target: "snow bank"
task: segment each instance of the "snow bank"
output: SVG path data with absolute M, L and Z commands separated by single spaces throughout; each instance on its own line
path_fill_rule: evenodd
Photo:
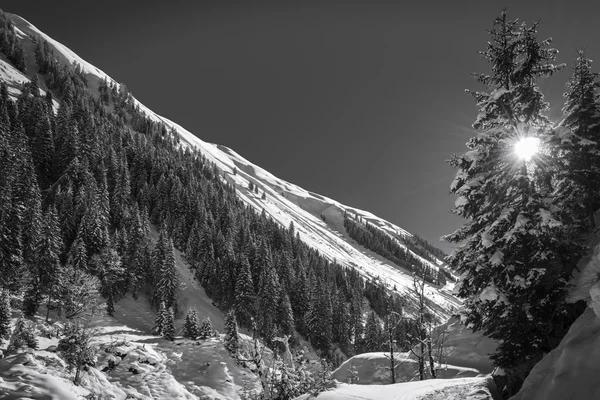
M 331 390 L 320 393 L 317 397 L 301 396 L 296 400 L 316 399 L 321 400 L 340 400 L 344 399 L 353 400 L 418 400 L 422 399 L 431 400 L 487 400 L 493 398 L 489 388 L 490 380 L 485 377 L 481 378 L 442 379 L 418 381 L 388 385 L 372 385 L 366 386 L 342 384 Z
M 391 380 L 389 353 L 380 352 L 366 353 L 355 356 L 347 360 L 332 373 L 332 377 L 341 382 L 350 382 L 350 371 L 353 367 L 357 373 L 357 379 L 354 383 L 361 385 L 384 384 L 391 383 Z M 406 382 L 418 379 L 418 362 L 410 357 L 408 353 L 395 353 L 395 359 L 396 365 L 395 369 L 397 382 Z M 479 370 L 451 365 L 443 364 L 438 371 L 439 377 L 445 379 L 450 379 L 460 377 L 474 377 L 480 374 Z
M 598 379 L 598 367 L 600 363 L 600 320 L 590 307 L 585 312 L 571 327 L 569 331 L 558 347 L 543 358 L 533 369 L 525 381 L 521 390 L 513 399 L 517 400 L 554 400 L 577 399 L 600 399 L 600 379 Z

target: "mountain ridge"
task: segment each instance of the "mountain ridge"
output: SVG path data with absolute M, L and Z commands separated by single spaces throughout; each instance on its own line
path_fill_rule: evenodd
M 395 288 L 411 297 L 412 277 L 409 271 L 403 270 L 393 263 L 368 251 L 349 237 L 343 226 L 343 215 L 347 212 L 353 213 L 358 218 L 375 226 L 395 240 L 415 257 L 437 270 L 444 262 L 433 256 L 428 260 L 415 253 L 397 239 L 400 237 L 411 238 L 412 234 L 402 228 L 367 211 L 342 204 L 333 199 L 309 191 L 275 176 L 266 170 L 246 159 L 234 150 L 222 145 L 205 142 L 178 124 L 154 112 L 133 97 L 136 106 L 151 119 L 165 125 L 178 133 L 182 146 L 199 149 L 206 159 L 217 166 L 223 179 L 235 187 L 239 198 L 259 212 L 263 211 L 274 220 L 286 228 L 292 222 L 302 241 L 321 252 L 327 259 L 358 270 L 366 278 L 382 281 L 389 289 Z M 23 40 L 29 40 L 27 35 L 38 35 L 48 42 L 54 49 L 60 62 L 71 65 L 78 64 L 85 75 L 90 89 L 97 92 L 100 84 L 104 81 L 114 84 L 118 89 L 121 85 L 100 69 L 81 58 L 72 50 L 44 33 L 24 18 L 14 14 L 6 13 L 15 25 L 17 35 Z M 438 311 L 440 320 L 447 318 L 461 303 L 450 295 L 451 285 L 442 293 L 440 288 L 428 284 L 428 296 L 433 303 L 439 305 Z M 249 190 L 250 184 L 260 189 L 264 196 L 259 196 Z M 35 66 L 35 60 L 30 59 L 28 64 Z M 27 51 L 31 58 L 32 51 Z

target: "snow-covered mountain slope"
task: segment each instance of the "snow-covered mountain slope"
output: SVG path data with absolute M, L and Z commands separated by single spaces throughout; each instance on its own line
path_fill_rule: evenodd
M 274 176 L 269 172 L 247 160 L 234 151 L 226 147 L 205 142 L 179 125 L 155 113 L 136 100 L 139 107 L 148 117 L 173 129 L 180 135 L 183 145 L 198 148 L 204 156 L 221 170 L 223 178 L 235 185 L 239 197 L 258 211 L 264 210 L 270 217 L 287 227 L 293 222 L 296 231 L 304 242 L 316 249 L 331 260 L 358 270 L 366 277 L 378 280 L 388 286 L 411 296 L 412 278 L 409 272 L 401 269 L 390 261 L 365 249 L 349 237 L 343 225 L 344 212 L 350 213 L 386 232 L 395 239 L 410 238 L 411 234 L 405 230 L 368 212 L 344 205 L 334 200 L 308 191 Z M 90 90 L 95 91 L 103 80 L 120 85 L 102 71 L 84 60 L 65 46 L 53 39 L 19 16 L 8 14 L 16 27 L 18 36 L 22 38 L 30 58 L 28 63 L 34 71 L 32 44 L 28 36 L 41 36 L 52 46 L 59 61 L 66 64 L 79 64 L 86 76 Z M 428 284 L 426 291 L 427 296 L 435 306 L 435 312 L 440 319 L 445 319 L 454 310 L 460 306 L 460 302 L 450 294 L 452 287 L 440 288 Z M 0 68 L 0 77 L 11 82 L 24 81 L 28 78 L 20 75 L 7 63 L 1 63 Z M 436 269 L 443 262 L 432 257 L 432 263 L 413 253 L 416 258 Z M 249 190 L 250 183 L 259 188 L 259 194 Z M 200 137 L 203 132 L 195 132 Z

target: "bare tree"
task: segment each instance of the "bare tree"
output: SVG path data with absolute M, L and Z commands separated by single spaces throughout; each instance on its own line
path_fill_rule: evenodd
M 264 356 L 265 346 L 260 345 L 257 332 L 256 323 L 253 317 L 252 320 L 253 342 L 252 352 L 249 357 L 244 359 L 240 355 L 239 362 L 246 362 L 252 365 L 260 380 L 263 391 L 263 398 L 267 399 L 271 399 L 271 385 L 269 385 L 268 368 L 265 367 Z
M 412 346 L 410 350 L 417 360 L 419 369 L 419 380 L 425 380 L 425 361 L 427 337 L 425 327 L 425 315 L 426 309 L 424 292 L 425 282 L 424 278 L 420 279 L 416 273 L 413 273 L 413 291 L 417 298 L 418 303 L 417 310 L 417 316 L 416 320 L 417 328 L 418 353 Z
M 386 317 L 386 324 L 389 350 L 389 354 L 384 355 L 390 360 L 390 367 L 388 367 L 390 371 L 392 384 L 396 383 L 396 367 L 397 367 L 394 350 L 395 345 L 394 342 L 394 335 L 396 326 L 399 320 L 399 316 L 397 312 L 391 310 Z

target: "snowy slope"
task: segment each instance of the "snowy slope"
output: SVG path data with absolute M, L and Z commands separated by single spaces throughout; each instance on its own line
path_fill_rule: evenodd
M 349 238 L 343 226 L 343 216 L 346 211 L 356 215 L 396 238 L 412 236 L 409 232 L 368 212 L 344 205 L 334 200 L 308 191 L 274 176 L 265 170 L 247 160 L 231 149 L 202 141 L 193 134 L 177 124 L 155 113 L 136 100 L 139 107 L 150 118 L 158 122 L 162 122 L 179 133 L 184 146 L 191 146 L 199 149 L 209 161 L 213 162 L 223 173 L 223 178 L 235 185 L 240 198 L 258 211 L 264 210 L 270 217 L 287 227 L 292 222 L 303 241 L 319 251 L 331 260 L 335 260 L 340 264 L 358 269 L 363 276 L 380 280 L 391 288 L 395 286 L 400 291 L 408 292 L 412 284 L 412 278 L 407 271 L 401 270 L 391 262 L 367 250 Z M 78 63 L 87 75 L 90 90 L 97 90 L 99 83 L 105 79 L 109 82 L 117 83 L 101 70 L 82 59 L 65 46 L 46 35 L 20 16 L 8 14 L 18 29 L 19 36 L 38 35 L 47 40 L 54 49 L 59 61 L 70 64 Z M 435 312 L 441 320 L 446 319 L 454 309 L 460 306 L 460 302 L 450 294 L 450 288 L 443 290 L 427 284 L 426 295 L 436 306 Z M 0 69 L 0 77 L 7 79 L 13 73 L 9 64 L 1 64 Z M 251 182 L 259 188 L 259 195 L 249 191 L 248 187 Z M 430 264 L 435 268 L 442 263 L 438 261 Z M 10 77 L 13 81 L 22 77 Z M 261 198 L 264 191 L 266 199 Z

